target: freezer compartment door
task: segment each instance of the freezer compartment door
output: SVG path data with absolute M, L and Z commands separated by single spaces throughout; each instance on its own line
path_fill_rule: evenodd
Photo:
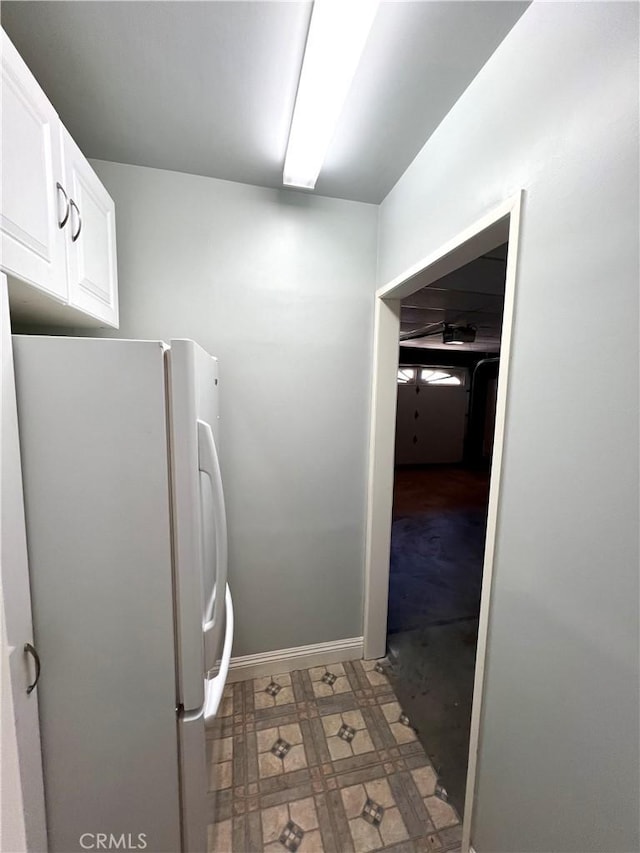
M 184 715 L 178 718 L 181 765 L 180 769 L 182 810 L 181 820 L 182 842 L 182 853 L 203 853 L 207 848 L 207 826 L 208 822 L 207 795 L 208 780 L 207 773 L 207 750 L 204 719 L 202 710 L 191 715 Z
M 217 778 L 218 774 L 222 774 L 230 758 L 228 751 L 231 738 L 222 736 L 221 705 L 230 662 L 234 631 L 233 608 L 230 591 L 227 585 L 225 591 L 226 619 L 224 647 L 219 671 L 216 677 L 208 679 L 204 682 L 205 700 L 204 708 L 192 713 L 183 713 L 179 718 L 179 727 L 181 766 L 182 826 L 183 853 L 202 853 L 206 848 L 206 824 L 214 821 L 216 809 L 215 796 L 222 783 Z

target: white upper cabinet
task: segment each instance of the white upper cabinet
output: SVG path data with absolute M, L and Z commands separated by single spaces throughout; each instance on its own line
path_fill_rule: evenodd
M 2 181 L 1 234 L 2 266 L 4 271 L 40 288 L 61 300 L 67 302 L 67 282 L 65 252 L 65 236 L 59 225 L 66 213 L 63 191 L 58 189 L 63 180 L 58 117 L 29 70 L 3 31 L 2 36 Z
M 61 125 L 61 143 L 63 152 L 65 185 L 70 201 L 69 233 L 67 243 L 67 253 L 69 292 L 69 301 L 73 306 L 115 326 L 118 322 L 115 220 L 114 203 L 95 173 L 65 128 Z
M 64 127 L 52 106 L 3 30 L 1 34 L 2 74 L 2 185 L 0 226 L 1 238 L 0 269 L 8 275 L 12 318 L 23 322 L 73 326 L 118 326 L 118 302 L 114 203 L 82 153 Z

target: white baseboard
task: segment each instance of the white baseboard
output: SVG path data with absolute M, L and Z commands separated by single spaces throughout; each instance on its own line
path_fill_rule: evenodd
M 231 658 L 227 682 L 234 682 L 246 680 L 256 677 L 289 672 L 327 664 L 362 659 L 363 653 L 363 636 L 299 647 L 270 651 L 264 653 Z

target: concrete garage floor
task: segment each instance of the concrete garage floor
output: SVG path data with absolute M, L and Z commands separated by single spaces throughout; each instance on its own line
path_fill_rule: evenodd
M 489 472 L 466 470 L 459 466 L 425 466 L 396 469 L 392 534 L 388 630 L 389 674 L 394 690 L 411 721 L 453 804 L 459 812 L 463 812 L 468 756 L 468 747 L 489 484 Z

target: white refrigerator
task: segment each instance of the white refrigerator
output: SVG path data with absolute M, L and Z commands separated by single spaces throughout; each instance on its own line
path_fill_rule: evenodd
M 233 634 L 233 610 L 227 582 L 227 530 L 218 452 L 218 362 L 190 340 L 147 341 L 14 335 L 13 340 L 35 645 L 41 663 L 38 690 L 49 848 L 52 853 L 86 850 L 100 832 L 113 844 L 124 835 L 129 847 L 170 853 L 206 851 L 206 828 L 215 807 L 208 792 L 204 726 L 215 719 L 228 670 Z

